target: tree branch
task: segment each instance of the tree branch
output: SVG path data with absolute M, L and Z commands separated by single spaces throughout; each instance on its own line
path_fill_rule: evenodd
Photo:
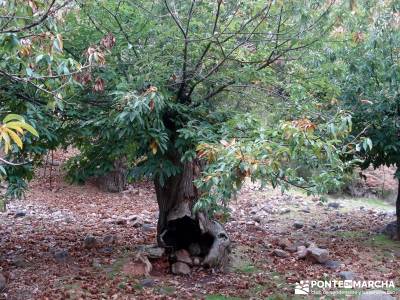
M 39 25 L 45 21 L 48 17 L 51 12 L 51 10 L 53 7 L 56 1 L 57 0 L 52 0 L 47 10 L 42 16 L 41 18 L 34 22 L 30 24 L 20 28 L 4 30 L 0 31 L 0 33 L 4 34 L 5 33 L 17 33 L 19 32 L 28 30 Z M 62 5 L 61 4 L 60 8 L 64 6 L 68 1 L 67 1 Z

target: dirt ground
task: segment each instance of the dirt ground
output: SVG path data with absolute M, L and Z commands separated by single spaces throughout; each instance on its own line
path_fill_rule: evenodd
M 194 266 L 190 276 L 176 276 L 171 274 L 167 257 L 151 261 L 153 269 L 147 277 L 138 277 L 128 273 L 124 267 L 132 258 L 140 245 L 146 245 L 155 243 L 157 215 L 157 207 L 152 184 L 147 182 L 137 183 L 131 186 L 128 192 L 117 194 L 103 192 L 93 185 L 78 186 L 66 184 L 59 172 L 52 172 L 51 188 L 48 171 L 45 178 L 41 175 L 30 184 L 26 199 L 10 203 L 7 212 L 0 214 L 0 268 L 7 281 L 7 289 L 0 294 L 0 299 L 301 299 L 294 296 L 294 285 L 301 280 L 338 279 L 340 271 L 352 271 L 357 280 L 393 280 L 400 288 L 400 243 L 392 241 L 380 233 L 384 225 L 394 220 L 394 207 L 390 204 L 374 199 L 322 199 L 315 197 L 308 197 L 297 191 L 282 195 L 278 190 L 267 189 L 261 190 L 256 185 L 248 184 L 231 204 L 232 214 L 225 226 L 233 242 L 232 260 L 229 272 L 223 273 Z M 279 257 L 273 254 L 274 249 L 312 243 L 329 250 L 330 259 L 341 264 L 335 270 L 308 260 L 298 259 L 294 253 L 288 252 L 288 257 Z M 94 248 L 86 249 L 84 239 L 89 235 L 94 236 L 98 242 Z M 325 299 L 339 299 L 327 295 Z M 323 295 L 315 299 L 324 299 Z

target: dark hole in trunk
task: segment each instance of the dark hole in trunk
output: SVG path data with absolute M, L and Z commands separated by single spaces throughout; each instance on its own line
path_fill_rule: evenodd
M 193 255 L 205 257 L 208 253 L 214 241 L 214 237 L 208 233 L 202 233 L 200 229 L 198 221 L 186 216 L 183 217 L 178 219 L 172 220 L 168 222 L 167 228 L 163 236 L 163 240 L 166 246 L 174 250 L 186 249 Z

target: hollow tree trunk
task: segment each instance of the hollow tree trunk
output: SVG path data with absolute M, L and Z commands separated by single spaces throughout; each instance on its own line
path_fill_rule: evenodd
M 194 215 L 192 209 L 198 199 L 198 193 L 193 181 L 199 174 L 201 167 L 198 161 L 182 164 L 183 171 L 178 175 L 169 178 L 162 186 L 156 178 L 155 185 L 157 200 L 159 208 L 159 216 L 157 228 L 157 241 L 160 246 L 165 247 L 173 252 L 182 249 L 187 250 L 192 257 L 198 257 L 204 266 L 215 267 L 223 266 L 227 261 L 230 248 L 230 240 L 226 232 L 221 224 L 208 218 L 204 212 L 198 212 Z M 179 159 L 174 159 L 174 163 L 179 163 Z

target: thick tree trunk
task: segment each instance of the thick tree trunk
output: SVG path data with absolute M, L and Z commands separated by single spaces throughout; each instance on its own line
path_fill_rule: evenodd
M 398 181 L 398 191 L 396 203 L 396 207 L 397 225 L 397 237 L 400 241 L 400 178 Z M 399 173 L 399 169 L 398 172 L 396 173 Z
M 193 208 L 198 198 L 198 193 L 193 181 L 200 174 L 200 164 L 196 161 L 182 165 L 183 172 L 178 175 L 169 178 L 162 186 L 156 178 L 155 183 L 155 187 L 159 211 L 159 216 L 157 230 L 157 241 L 159 245 L 168 249 L 173 253 L 178 250 L 185 249 L 190 253 L 191 257 L 200 260 L 203 265 L 211 267 L 216 267 L 223 266 L 227 261 L 230 248 L 230 241 L 226 232 L 221 224 L 208 218 L 203 212 L 199 212 L 194 215 Z M 178 163 L 178 159 L 173 163 Z

